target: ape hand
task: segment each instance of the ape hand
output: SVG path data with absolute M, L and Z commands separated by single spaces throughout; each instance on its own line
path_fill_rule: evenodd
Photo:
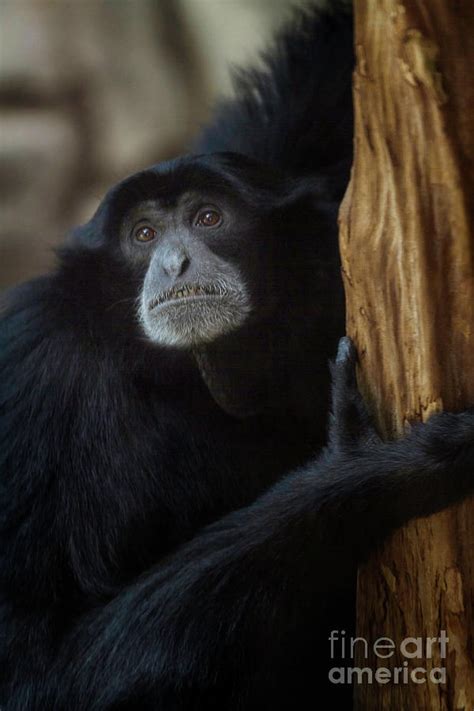
M 329 453 L 353 453 L 361 447 L 374 446 L 381 441 L 373 425 L 370 414 L 358 390 L 356 375 L 357 352 L 354 344 L 349 337 L 340 338 L 336 359 L 330 365 L 332 380 L 332 394 L 331 411 L 329 419 Z

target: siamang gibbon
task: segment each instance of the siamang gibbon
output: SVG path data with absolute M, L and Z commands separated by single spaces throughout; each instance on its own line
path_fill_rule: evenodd
M 329 630 L 352 630 L 354 612 L 354 577 L 358 564 L 394 529 L 414 517 L 430 514 L 474 492 L 474 411 L 437 415 L 399 440 L 384 443 L 378 436 L 355 386 L 355 347 L 344 335 L 344 310 L 337 241 L 337 208 L 348 179 L 352 155 L 351 83 L 353 44 L 351 13 L 339 7 L 338 11 L 305 11 L 276 40 L 259 69 L 238 75 L 235 99 L 220 104 L 189 155 L 143 170 L 111 188 L 91 221 L 68 235 L 52 272 L 13 290 L 3 299 L 1 332 L 0 705 L 9 711 L 218 710 L 328 708 Z

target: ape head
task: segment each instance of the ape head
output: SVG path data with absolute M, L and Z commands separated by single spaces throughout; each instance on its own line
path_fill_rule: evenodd
M 304 275 L 317 278 L 306 249 L 309 234 L 314 247 L 314 180 L 310 189 L 241 155 L 224 153 L 186 157 L 158 165 L 130 177 L 108 192 L 92 221 L 74 232 L 74 244 L 112 256 L 133 279 L 138 315 L 137 320 L 146 336 L 152 343 L 187 349 L 213 342 L 250 324 L 257 324 L 278 311 L 278 305 L 305 293 L 305 289 L 315 289 Z

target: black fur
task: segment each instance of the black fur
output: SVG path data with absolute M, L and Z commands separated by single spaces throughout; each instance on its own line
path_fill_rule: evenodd
M 6 297 L 1 328 L 0 437 L 1 487 L 0 492 L 1 614 L 0 705 L 10 711 L 162 709 L 172 710 L 327 708 L 322 692 L 328 669 L 329 630 L 352 628 L 353 586 L 357 564 L 395 528 L 411 518 L 438 510 L 474 491 L 474 412 L 440 415 L 399 442 L 381 443 L 374 431 L 354 383 L 355 353 L 349 340 L 342 341 L 332 370 L 333 394 L 329 444 L 324 450 L 330 384 L 327 363 L 343 330 L 342 289 L 338 272 L 336 213 L 351 161 L 352 125 L 351 101 L 352 31 L 350 14 L 341 10 L 335 14 L 308 13 L 280 37 L 263 73 L 251 73 L 238 83 L 238 99 L 222 107 L 197 144 L 199 155 L 150 169 L 113 188 L 90 223 L 75 232 L 61 252 L 55 272 L 18 288 Z M 212 245 L 212 251 L 252 275 L 253 298 L 260 304 L 269 293 L 278 296 L 271 312 L 218 343 L 230 358 L 227 375 L 246 388 L 252 382 L 263 409 L 244 419 L 227 413 L 213 399 L 190 352 L 160 347 L 146 339 L 137 321 L 136 304 L 144 271 L 124 258 L 117 236 L 123 216 L 133 204 L 154 197 L 172 205 L 187 185 L 198 190 L 203 184 L 237 200 L 247 225 L 234 240 Z M 332 688 L 334 704 L 342 691 Z

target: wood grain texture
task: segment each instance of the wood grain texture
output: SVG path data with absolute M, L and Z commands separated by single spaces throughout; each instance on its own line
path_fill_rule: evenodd
M 428 418 L 435 410 L 458 410 L 474 401 L 474 5 L 472 0 L 357 0 L 356 5 L 356 43 L 357 65 L 354 76 L 354 95 L 356 119 L 354 164 L 351 182 L 340 211 L 340 240 L 348 310 L 347 329 L 357 344 L 361 358 L 360 385 L 385 435 L 401 434 L 409 421 Z M 356 687 L 356 708 L 363 710 L 472 711 L 474 707 L 474 501 L 441 514 L 415 522 L 400 531 L 359 573 L 358 633 L 372 641 L 383 635 L 400 642 L 405 636 L 437 637 L 443 628 L 448 633 L 447 684 L 378 684 Z M 440 667 L 436 653 L 432 660 L 413 660 L 410 666 Z M 405 657 L 378 660 L 379 666 L 401 666 Z M 376 656 L 358 665 L 377 667 Z

